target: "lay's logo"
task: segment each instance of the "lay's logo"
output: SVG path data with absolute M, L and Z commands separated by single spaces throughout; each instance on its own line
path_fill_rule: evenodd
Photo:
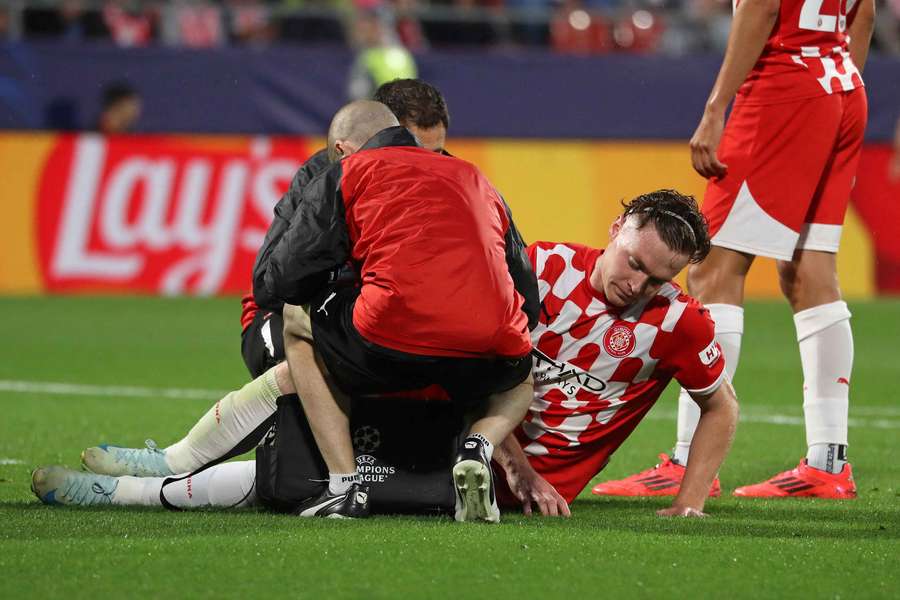
M 303 140 L 238 137 L 161 136 L 109 137 L 90 134 L 58 137 L 42 170 L 38 198 L 38 248 L 44 286 L 49 291 L 135 291 L 164 295 L 233 293 L 247 291 L 253 261 L 270 222 L 273 207 L 287 189 L 296 170 L 309 153 Z

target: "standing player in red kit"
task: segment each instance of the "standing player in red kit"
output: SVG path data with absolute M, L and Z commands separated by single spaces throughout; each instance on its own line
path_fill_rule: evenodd
M 709 180 L 702 211 L 709 221 L 713 247 L 707 259 L 688 270 L 688 291 L 708 307 L 716 324 L 716 335 L 725 355 L 729 378 L 734 376 L 738 363 L 743 325 L 744 279 L 756 255 L 776 258 L 781 287 L 793 310 L 804 378 L 804 406 L 808 453 L 795 469 L 777 474 L 763 483 L 738 488 L 734 494 L 747 497 L 813 497 L 843 499 L 857 496 L 847 455 L 848 401 L 854 348 L 847 305 L 842 300 L 836 274 L 836 258 L 844 217 L 859 158 L 867 116 L 866 96 L 860 73 L 866 61 L 874 20 L 874 0 L 739 0 L 724 61 L 690 145 L 694 170 Z M 622 480 L 597 485 L 593 492 L 603 495 L 647 496 L 677 493 L 699 415 L 684 391 L 679 402 L 678 437 L 673 456 L 651 469 Z M 734 104 L 726 125 L 724 112 L 734 98 Z

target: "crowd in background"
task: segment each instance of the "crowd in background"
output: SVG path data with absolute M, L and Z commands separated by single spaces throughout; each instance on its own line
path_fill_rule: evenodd
M 731 0 L 218 0 L 0 0 L 0 39 L 56 39 L 70 42 L 107 41 L 123 46 L 172 45 L 201 48 L 233 44 L 287 43 L 308 44 L 338 43 L 358 47 L 370 36 L 372 27 L 388 43 L 402 46 L 413 52 L 434 48 L 545 48 L 564 53 L 597 54 L 613 52 L 658 52 L 677 55 L 695 52 L 723 52 L 732 13 Z M 874 51 L 900 55 L 900 0 L 877 0 L 878 12 Z

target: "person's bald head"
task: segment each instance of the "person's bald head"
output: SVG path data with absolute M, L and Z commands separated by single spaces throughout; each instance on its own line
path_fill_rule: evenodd
M 368 100 L 358 100 L 350 103 L 341 108 L 335 115 L 331 123 L 328 134 L 328 154 L 330 159 L 335 162 L 357 151 L 371 138 L 380 131 L 386 128 L 399 125 L 399 121 L 387 106 L 379 102 Z

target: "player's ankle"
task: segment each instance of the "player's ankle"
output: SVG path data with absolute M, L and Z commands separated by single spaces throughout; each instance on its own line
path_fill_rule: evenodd
M 360 475 L 356 470 L 352 473 L 329 473 L 329 493 L 336 495 L 346 493 L 353 484 L 363 482 Z
M 476 441 L 480 443 L 484 449 L 485 456 L 488 462 L 491 462 L 494 449 L 494 445 L 483 435 L 479 433 L 470 433 L 466 438 L 463 443 L 470 441 Z
M 819 444 L 813 444 L 809 446 L 806 458 L 808 467 L 834 474 L 841 473 L 846 463 L 847 465 L 847 445 L 834 443 L 823 443 Z
M 689 457 L 690 447 L 690 443 L 677 442 L 673 450 L 672 461 L 682 466 L 687 466 Z

